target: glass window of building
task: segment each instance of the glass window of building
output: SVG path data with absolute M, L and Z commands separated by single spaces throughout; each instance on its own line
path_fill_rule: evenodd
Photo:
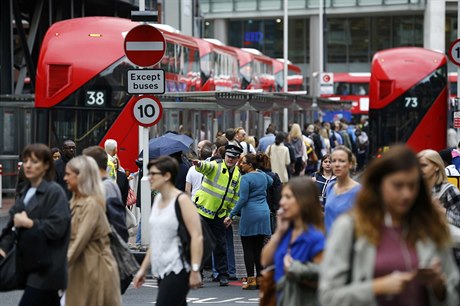
M 351 37 L 348 24 L 348 20 L 343 18 L 339 18 L 335 19 L 328 19 L 327 24 L 328 29 L 326 37 L 327 45 L 327 61 L 330 63 L 343 63 L 347 62 L 347 47 L 351 42 Z
M 391 44 L 392 40 L 391 35 L 392 35 L 391 26 L 391 17 L 381 16 L 383 17 L 374 17 L 370 18 L 370 45 L 369 43 L 371 58 L 373 54 L 380 50 L 391 48 Z
M 349 30 L 350 34 L 350 39 L 351 43 L 348 47 L 348 61 L 351 63 L 361 62 L 362 63 L 371 62 L 371 57 L 369 53 L 369 18 L 350 18 L 348 24 L 350 28 Z
M 393 34 L 393 42 L 392 47 L 403 46 L 414 46 L 423 47 L 423 16 L 394 16 L 392 24 L 393 26 L 392 32 Z

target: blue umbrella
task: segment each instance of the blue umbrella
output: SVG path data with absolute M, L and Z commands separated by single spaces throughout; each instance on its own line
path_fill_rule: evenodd
M 174 153 L 185 151 L 190 151 L 190 146 L 194 140 L 186 135 L 180 135 L 172 133 L 167 133 L 159 137 L 149 140 L 149 159 L 153 159 L 161 156 L 165 156 L 170 155 Z M 142 153 L 138 157 L 142 157 Z

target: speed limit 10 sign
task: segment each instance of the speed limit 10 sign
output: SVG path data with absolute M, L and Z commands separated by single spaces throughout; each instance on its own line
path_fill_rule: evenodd
M 136 120 L 141 126 L 148 127 L 156 125 L 160 121 L 162 116 L 163 110 L 160 100 L 154 96 L 145 95 L 143 96 L 138 96 L 134 98 L 135 102 L 133 104 L 133 114 Z
M 451 43 L 449 50 L 448 55 L 450 59 L 455 65 L 460 66 L 460 39 L 458 39 Z

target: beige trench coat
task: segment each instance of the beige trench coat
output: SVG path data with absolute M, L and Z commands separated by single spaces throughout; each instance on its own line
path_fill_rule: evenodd
M 69 248 L 67 256 L 68 260 L 68 287 L 66 293 L 66 306 L 81 306 L 85 305 L 98 306 L 116 306 L 121 305 L 120 283 L 117 264 L 111 252 L 109 236 L 110 228 L 104 209 L 91 198 L 85 198 L 81 199 L 72 199 L 71 204 L 71 236 Z

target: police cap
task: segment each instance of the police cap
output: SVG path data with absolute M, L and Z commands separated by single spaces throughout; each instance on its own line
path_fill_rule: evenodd
M 243 153 L 243 149 L 242 149 L 238 146 L 230 144 L 225 146 L 225 154 L 230 157 L 238 157 Z

